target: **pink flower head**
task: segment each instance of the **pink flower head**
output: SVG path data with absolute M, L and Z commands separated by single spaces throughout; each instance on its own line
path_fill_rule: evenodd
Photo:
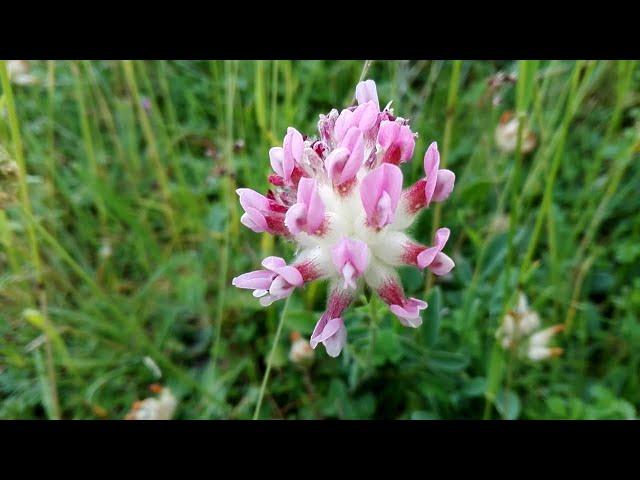
M 317 180 L 304 177 L 299 179 L 297 195 L 297 203 L 290 207 L 286 214 L 284 222 L 291 233 L 295 235 L 303 231 L 310 234 L 318 233 L 324 221 L 325 213 L 325 207 L 318 193 L 318 189 Z
M 426 207 L 432 201 L 441 202 L 448 198 L 454 187 L 455 179 L 455 175 L 452 171 L 445 169 L 439 169 L 440 157 L 437 147 L 437 143 L 433 142 L 428 148 L 424 158 L 424 168 L 426 177 L 425 192 Z
M 356 284 L 354 280 L 362 276 L 368 265 L 369 261 L 370 253 L 366 243 L 360 240 L 345 237 L 338 243 L 332 247 L 331 252 L 334 265 L 338 270 L 344 280 L 344 288 L 356 289 Z
M 302 286 L 304 282 L 302 274 L 294 266 L 287 266 L 285 260 L 279 257 L 270 256 L 263 260 L 262 265 L 266 269 L 251 272 L 235 277 L 232 281 L 232 285 L 241 288 L 254 290 L 253 296 L 260 299 L 261 305 L 267 306 L 275 301 L 289 296 L 296 287 Z
M 371 101 L 376 105 L 379 111 L 379 102 L 378 98 L 376 85 L 373 80 L 366 80 L 358 83 L 356 87 L 356 98 L 359 104 L 361 105 Z
M 396 121 L 385 120 L 381 122 L 377 138 L 377 142 L 380 147 L 382 154 L 382 162 L 395 164 L 396 165 L 409 161 L 412 157 L 415 145 L 415 138 L 408 125 L 402 125 Z
M 332 151 L 328 156 L 325 162 L 328 175 L 334 186 L 344 185 L 354 179 L 364 160 L 364 145 L 362 133 L 357 127 L 351 127 L 344 137 L 339 147 Z
M 420 269 L 429 268 L 435 275 L 446 275 L 455 265 L 452 259 L 442 252 L 443 249 L 450 235 L 450 230 L 447 228 L 439 228 L 434 235 L 434 246 L 428 248 L 421 252 L 417 257 L 417 264 Z
M 366 213 L 367 223 L 371 226 L 379 229 L 393 222 L 398 203 L 402 189 L 403 176 L 401 170 L 396 165 L 390 164 L 384 164 L 371 171 L 363 178 L 360 193 L 362 204 Z
M 446 227 L 438 230 L 431 246 L 425 246 L 413 240 L 406 232 L 419 213 L 432 201 L 443 201 L 451 192 L 456 178 L 451 171 L 439 169 L 439 158 L 435 142 L 427 151 L 424 161 L 426 175 L 403 192 L 403 174 L 399 166 L 411 159 L 415 146 L 415 135 L 409 128 L 409 121 L 397 116 L 388 106 L 381 112 L 375 82 L 367 79 L 356 86 L 357 104 L 343 109 L 334 108 L 319 118 L 316 134 L 305 135 L 289 127 L 281 147 L 275 147 L 269 152 L 274 173 L 268 177 L 272 187 L 264 196 L 249 189 L 237 189 L 244 212 L 240 221 L 253 231 L 284 235 L 295 244 L 296 257 L 289 265 L 280 257 L 268 257 L 262 263 L 264 269 L 237 276 L 232 282 L 237 288 L 251 289 L 263 306 L 290 295 L 298 287 L 315 280 L 329 279 L 331 287 L 326 309 L 315 326 L 309 344 L 314 348 L 322 342 L 329 356 L 338 356 L 345 346 L 347 337 L 345 312 L 363 283 L 383 299 L 403 325 L 416 328 L 422 323 L 420 311 L 428 307 L 425 301 L 406 296 L 395 268 L 402 265 L 429 269 L 438 276 L 450 272 L 454 262 L 442 252 L 450 233 Z
M 245 212 L 241 218 L 241 223 L 256 233 L 267 232 L 273 234 L 281 234 L 286 233 L 284 226 L 284 212 L 287 208 L 282 206 L 253 190 L 246 188 L 241 188 L 236 191 L 240 198 L 240 203 Z
M 274 147 L 270 149 L 269 153 L 271 165 L 276 174 L 283 178 L 286 183 L 290 183 L 293 172 L 296 166 L 301 164 L 304 148 L 304 143 L 302 135 L 295 128 L 289 127 L 283 142 L 283 147 Z

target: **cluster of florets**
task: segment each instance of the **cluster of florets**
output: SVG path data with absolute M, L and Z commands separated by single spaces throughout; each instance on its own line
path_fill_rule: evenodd
M 263 269 L 241 275 L 233 279 L 233 286 L 252 290 L 263 306 L 291 295 L 294 290 L 313 280 L 329 279 L 331 283 L 326 310 L 317 323 L 310 340 L 311 346 L 323 343 L 329 356 L 338 356 L 345 344 L 347 334 L 343 319 L 344 312 L 354 298 L 362 280 L 388 304 L 391 311 L 403 325 L 415 328 L 422 323 L 420 311 L 428 307 L 421 299 L 406 297 L 395 267 L 408 264 L 441 275 L 447 274 L 454 266 L 454 261 L 442 251 L 451 233 L 448 228 L 437 229 L 432 245 L 420 245 L 404 233 L 420 212 L 434 202 L 443 202 L 454 188 L 455 174 L 449 170 L 439 168 L 440 159 L 436 143 L 430 145 L 424 156 L 424 177 L 403 191 L 403 175 L 399 165 L 412 160 L 416 136 L 411 130 L 408 120 L 394 115 L 390 104 L 381 111 L 374 81 L 366 80 L 358 84 L 356 90 L 357 104 L 339 112 L 335 109 L 319 118 L 317 137 L 304 136 L 294 128 L 288 128 L 282 147 L 274 147 L 268 152 L 274 173 L 268 179 L 274 187 L 264 196 L 246 187 L 237 190 L 244 213 L 240 221 L 256 233 L 265 232 L 284 237 L 296 243 L 298 248 L 295 260 L 289 264 L 280 257 L 268 257 L 262 261 Z

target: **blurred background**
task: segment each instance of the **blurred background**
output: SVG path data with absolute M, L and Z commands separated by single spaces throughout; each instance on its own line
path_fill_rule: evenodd
M 392 100 L 396 114 L 409 119 L 419 135 L 413 161 L 402 168 L 409 182 L 423 176 L 422 155 L 431 141 L 437 141 L 444 163 L 457 174 L 456 186 L 437 222 L 453 231 L 447 250 L 457 264 L 449 276 L 432 278 L 409 268 L 400 271 L 408 294 L 429 301 L 420 329 L 404 329 L 380 301 L 358 301 L 345 317 L 349 334 L 347 349 L 335 360 L 306 342 L 325 305 L 326 285 L 318 282 L 293 293 L 275 349 L 260 411 L 255 410 L 284 302 L 263 309 L 248 292 L 231 287 L 232 277 L 257 268 L 266 255 L 292 258 L 293 246 L 241 226 L 236 187 L 267 191 L 268 149 L 281 144 L 288 125 L 315 136 L 318 115 L 350 105 L 365 61 L 0 61 L 0 419 L 112 419 L 135 418 L 218 419 L 422 419 L 636 419 L 640 405 L 640 165 L 640 69 L 632 61 L 373 61 L 365 76 L 376 81 L 382 107 Z M 424 213 L 413 229 L 414 239 L 429 242 L 436 208 Z

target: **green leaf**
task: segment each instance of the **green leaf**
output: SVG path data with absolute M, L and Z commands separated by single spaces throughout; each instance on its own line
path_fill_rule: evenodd
M 396 334 L 390 329 L 384 329 L 379 332 L 375 344 L 374 361 L 376 365 L 381 365 L 388 361 L 393 364 L 397 364 L 402 357 L 403 352 Z
M 425 411 L 414 411 L 411 415 L 411 420 L 438 420 L 439 416 L 431 412 Z
M 521 408 L 520 403 L 520 399 L 516 393 L 510 390 L 500 390 L 497 395 L 494 403 L 495 403 L 496 408 L 501 415 L 503 419 L 512 420 L 519 418 Z
M 487 381 L 485 377 L 475 377 L 467 381 L 461 390 L 461 394 L 466 397 L 470 397 L 470 398 L 482 396 L 486 390 Z
M 461 353 L 441 351 L 430 351 L 427 361 L 427 364 L 431 369 L 451 373 L 463 370 L 469 365 L 469 357 L 466 355 Z

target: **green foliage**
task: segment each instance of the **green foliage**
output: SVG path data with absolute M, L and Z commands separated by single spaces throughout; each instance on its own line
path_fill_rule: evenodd
M 136 400 L 149 396 L 148 385 L 158 382 L 170 387 L 179 401 L 176 418 L 252 418 L 279 322 L 282 302 L 263 309 L 248 292 L 230 287 L 233 276 L 256 268 L 265 255 L 291 256 L 292 246 L 241 227 L 235 187 L 267 188 L 268 149 L 281 141 L 289 124 L 313 134 L 319 114 L 350 103 L 363 65 L 356 61 L 157 62 L 55 62 L 30 62 L 36 85 L 13 85 L 3 76 L 0 114 L 0 418 L 122 418 Z M 324 308 L 326 285 L 316 283 L 296 292 L 290 301 L 264 393 L 260 418 L 421 419 L 476 418 L 636 419 L 640 405 L 640 167 L 640 70 L 635 62 L 556 61 L 517 62 L 375 61 L 367 76 L 376 80 L 382 104 L 393 98 L 393 106 L 419 133 L 414 159 L 404 170 L 407 183 L 422 176 L 422 154 L 432 140 L 438 140 L 445 165 L 456 173 L 456 187 L 445 209 L 430 208 L 413 227 L 414 238 L 428 244 L 436 227 L 448 226 L 452 232 L 447 251 L 457 263 L 451 276 L 432 278 L 406 267 L 400 273 L 408 295 L 428 300 L 420 329 L 403 329 L 382 302 L 366 293 L 346 315 L 349 339 L 341 358 L 331 359 L 320 346 L 311 365 L 296 365 L 288 358 L 293 331 L 307 339 Z M 565 351 L 560 357 L 537 363 L 511 355 L 496 344 L 495 333 L 505 312 L 513 308 L 518 288 L 526 293 L 545 326 L 563 323 L 566 330 L 554 341 Z M 534 150 L 524 155 L 499 150 L 494 131 L 506 110 L 526 118 L 538 141 Z M 490 82 L 499 72 L 515 74 L 514 81 Z

